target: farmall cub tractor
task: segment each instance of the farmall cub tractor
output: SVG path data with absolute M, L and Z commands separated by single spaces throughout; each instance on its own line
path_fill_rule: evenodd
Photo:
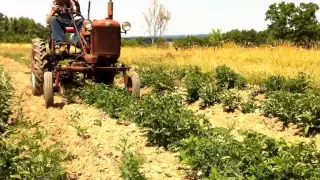
M 65 42 L 66 49 L 65 53 L 56 52 L 54 39 L 53 41 L 50 35 L 48 44 L 50 49 L 47 53 L 46 46 L 46 42 L 41 39 L 34 39 L 32 43 L 31 73 L 32 93 L 35 96 L 40 96 L 44 95 L 45 103 L 45 107 L 48 108 L 54 104 L 54 92 L 56 91 L 63 92 L 61 81 L 64 77 L 67 79 L 71 77 L 71 81 L 75 72 L 81 72 L 86 79 L 90 79 L 95 82 L 108 84 L 113 83 L 114 77 L 118 72 L 122 72 L 123 76 L 125 90 L 127 90 L 135 96 L 140 96 L 140 82 L 139 75 L 133 70 L 123 64 L 117 65 L 119 56 L 120 58 L 121 40 L 121 33 L 125 33 L 130 30 L 131 26 L 129 22 L 125 22 L 120 25 L 118 21 L 113 20 L 113 4 L 112 0 L 109 0 L 108 5 L 108 18 L 97 20 L 90 20 L 90 2 L 89 0 L 88 16 L 85 20 L 81 14 L 77 12 L 69 12 L 73 21 L 73 27 L 69 27 L 65 29 L 65 33 L 77 33 L 79 38 L 81 52 L 72 52 L 70 47 L 76 47 L 77 45 L 70 42 Z M 84 19 L 83 26 L 81 29 L 77 29 L 73 17 L 74 13 Z M 65 60 L 68 62 L 66 66 L 61 66 L 60 61 Z

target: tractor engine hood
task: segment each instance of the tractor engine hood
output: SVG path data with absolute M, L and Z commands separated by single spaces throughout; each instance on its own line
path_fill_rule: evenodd
M 113 58 L 117 58 L 120 56 L 121 36 L 121 25 L 117 21 L 109 19 L 105 19 L 101 20 L 93 20 L 92 22 L 91 39 L 91 53 L 96 56 L 107 56 Z

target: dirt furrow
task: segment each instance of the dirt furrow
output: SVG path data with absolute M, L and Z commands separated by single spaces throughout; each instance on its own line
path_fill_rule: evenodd
M 64 162 L 67 172 L 81 179 L 120 179 L 119 162 L 120 164 L 121 153 L 114 148 L 118 145 L 120 137 L 127 137 L 130 143 L 133 143 L 137 153 L 145 159 L 142 171 L 144 172 L 148 179 L 184 179 L 184 172 L 179 170 L 179 160 L 176 154 L 165 151 L 160 148 L 146 146 L 147 142 L 139 129 L 135 124 L 123 125 L 117 124 L 116 120 L 112 119 L 97 109 L 81 104 L 66 104 L 64 99 L 56 95 L 55 98 L 55 107 L 47 109 L 44 106 L 44 101 L 43 96 L 38 97 L 32 96 L 31 91 L 30 75 L 29 68 L 11 59 L 3 58 L 0 57 L 0 63 L 4 66 L 10 77 L 17 96 L 21 96 L 21 103 L 25 117 L 31 119 L 35 118 L 40 121 L 42 126 L 49 132 L 49 141 L 55 141 L 62 142 L 65 150 L 69 151 L 73 158 L 71 160 Z M 79 136 L 79 132 L 83 132 L 83 136 Z

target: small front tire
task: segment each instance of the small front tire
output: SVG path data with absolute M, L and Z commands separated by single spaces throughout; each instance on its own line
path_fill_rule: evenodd
M 41 96 L 43 92 L 43 88 L 42 84 L 43 86 L 41 79 L 37 78 L 34 74 L 35 73 L 31 72 L 31 76 L 32 90 L 32 95 L 35 96 Z
M 44 79 L 43 90 L 45 102 L 45 107 L 48 108 L 54 104 L 54 100 L 53 87 L 53 77 L 52 72 L 45 72 L 44 75 Z
M 137 72 L 133 71 L 134 72 L 130 72 L 127 82 L 127 83 L 126 87 L 131 94 L 136 97 L 140 97 L 140 78 Z

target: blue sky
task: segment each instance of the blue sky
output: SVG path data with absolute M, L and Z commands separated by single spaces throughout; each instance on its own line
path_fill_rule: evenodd
M 168 35 L 185 34 L 191 34 L 206 33 L 210 32 L 212 28 L 219 28 L 223 31 L 227 31 L 233 29 L 252 29 L 261 30 L 267 28 L 267 22 L 264 21 L 266 11 L 269 5 L 276 2 L 281 2 L 278 0 L 196 0 L 157 0 L 161 3 L 165 5 L 167 9 L 171 12 L 172 18 L 168 25 L 167 30 L 164 34 Z M 127 36 L 146 35 L 144 27 L 145 23 L 142 12 L 145 12 L 151 4 L 151 0 L 114 0 L 114 18 L 120 22 L 128 21 L 132 24 L 132 28 L 130 32 L 128 32 Z M 50 7 L 51 0 L 1 0 L 6 2 L 1 4 L 0 11 L 9 16 L 16 16 L 14 17 L 24 16 L 32 18 L 40 23 L 45 24 L 45 16 Z M 108 0 L 91 0 L 91 19 L 99 19 L 107 16 L 107 8 Z M 87 12 L 88 0 L 79 0 L 83 15 L 87 16 Z M 289 2 L 299 3 L 302 2 L 312 2 L 320 4 L 320 0 L 306 1 L 308 0 L 290 0 Z M 320 10 L 317 16 L 320 17 Z

